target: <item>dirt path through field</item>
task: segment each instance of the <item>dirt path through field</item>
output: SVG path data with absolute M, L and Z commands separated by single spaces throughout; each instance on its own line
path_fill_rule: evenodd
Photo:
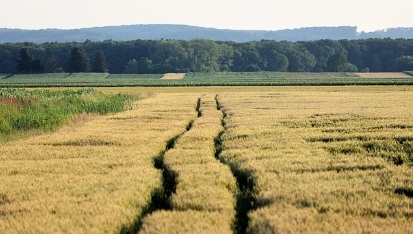
M 385 72 L 381 73 L 353 73 L 359 77 L 364 78 L 413 78 L 413 76 L 410 75 L 402 72 Z
M 177 80 L 184 79 L 186 75 L 186 73 L 166 73 L 159 79 L 166 80 Z

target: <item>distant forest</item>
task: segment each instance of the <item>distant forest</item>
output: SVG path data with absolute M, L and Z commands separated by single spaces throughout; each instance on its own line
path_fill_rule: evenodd
M 272 31 L 262 30 L 237 30 L 209 28 L 185 25 L 161 24 L 151 24 L 147 25 L 135 25 L 113 26 L 73 29 L 64 30 L 60 29 L 25 30 L 21 29 L 5 29 L 0 28 L 0 43 L 7 43 L 30 42 L 40 43 L 51 42 L 83 42 L 88 39 L 94 42 L 108 40 L 120 41 L 143 40 L 158 40 L 165 39 L 178 40 L 207 39 L 217 41 L 225 41 L 244 42 L 265 40 L 290 41 L 310 41 L 326 39 L 337 40 L 345 39 L 350 40 L 376 38 L 389 38 L 396 39 L 400 38 L 413 39 L 413 28 L 392 28 L 370 32 L 358 32 L 356 27 L 350 26 L 328 27 L 310 27 Z
M 413 39 L 388 39 L 328 40 L 320 40 L 295 42 L 268 40 L 245 42 L 215 41 L 204 39 L 180 40 L 148 40 L 116 41 L 108 40 L 100 42 L 94 42 L 87 40 L 82 43 L 71 42 L 63 43 L 6 43 L 0 44 L 0 73 L 13 74 L 17 73 L 94 72 L 127 73 L 150 73 L 183 72 L 205 72 L 228 71 L 240 72 L 259 71 L 302 72 L 391 72 L 413 70 Z

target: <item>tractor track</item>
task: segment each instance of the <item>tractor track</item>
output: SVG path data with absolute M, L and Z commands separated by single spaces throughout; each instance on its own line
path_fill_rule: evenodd
M 166 144 L 165 149 L 155 156 L 153 160 L 153 164 L 156 169 L 162 171 L 162 187 L 155 190 L 152 194 L 151 201 L 143 210 L 140 216 L 135 220 L 131 226 L 124 226 L 120 232 L 121 234 L 138 233 L 142 226 L 142 220 L 148 215 L 158 210 L 172 210 L 171 202 L 171 198 L 172 194 L 176 191 L 177 182 L 177 178 L 176 173 L 167 166 L 164 161 L 164 157 L 167 152 L 175 147 L 175 145 L 179 138 L 187 132 L 191 130 L 195 119 L 191 119 L 186 126 L 185 130 L 177 135 L 169 139 Z M 201 98 L 198 98 L 195 109 L 197 113 L 197 119 L 203 115 L 200 110 Z
M 220 132 L 220 133 L 215 140 L 215 157 L 222 163 L 230 167 L 232 174 L 236 178 L 237 184 L 239 191 L 236 195 L 236 215 L 234 225 L 234 233 L 246 233 L 249 221 L 248 213 L 256 208 L 255 205 L 255 200 L 254 191 L 255 183 L 251 172 L 244 169 L 240 168 L 238 164 L 230 161 L 221 156 L 223 149 L 223 136 L 227 130 L 226 121 L 227 115 L 226 111 L 222 107 L 217 95 L 216 94 L 215 98 L 217 110 L 220 110 L 223 114 L 223 118 L 221 122 L 224 130 Z

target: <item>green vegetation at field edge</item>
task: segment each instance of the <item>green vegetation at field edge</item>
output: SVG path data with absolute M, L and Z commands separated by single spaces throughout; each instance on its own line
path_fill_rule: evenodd
M 91 89 L 82 89 L 77 91 L 69 90 L 54 91 L 46 90 L 37 90 L 29 91 L 22 89 L 0 89 L 0 106 L 1 110 L 0 117 L 0 141 L 5 141 L 11 138 L 15 133 L 29 131 L 35 129 L 46 130 L 50 130 L 64 123 L 75 114 L 86 113 L 92 113 L 105 114 L 119 112 L 125 110 L 125 105 L 128 100 L 132 100 L 132 96 L 128 95 L 104 95 Z

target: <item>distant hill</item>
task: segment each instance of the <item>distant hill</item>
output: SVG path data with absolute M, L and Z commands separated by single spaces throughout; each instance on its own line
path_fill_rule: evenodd
M 98 27 L 66 30 L 58 29 L 27 30 L 19 29 L 0 29 L 0 43 L 13 42 L 33 42 L 37 43 L 52 42 L 82 42 L 88 39 L 92 41 L 100 41 L 109 40 L 124 41 L 142 39 L 151 39 L 155 40 L 164 39 L 178 39 L 187 40 L 197 38 L 202 38 L 220 41 L 232 41 L 239 42 L 256 41 L 264 39 L 272 40 L 303 41 L 326 39 L 331 39 L 335 40 L 344 39 L 387 38 L 404 38 L 409 39 L 413 38 L 413 28 L 393 28 L 372 32 L 357 32 L 357 27 L 348 26 L 334 27 L 312 27 L 274 31 L 256 30 L 233 30 L 209 28 L 183 25 L 153 24 L 151 25 L 138 25 Z

